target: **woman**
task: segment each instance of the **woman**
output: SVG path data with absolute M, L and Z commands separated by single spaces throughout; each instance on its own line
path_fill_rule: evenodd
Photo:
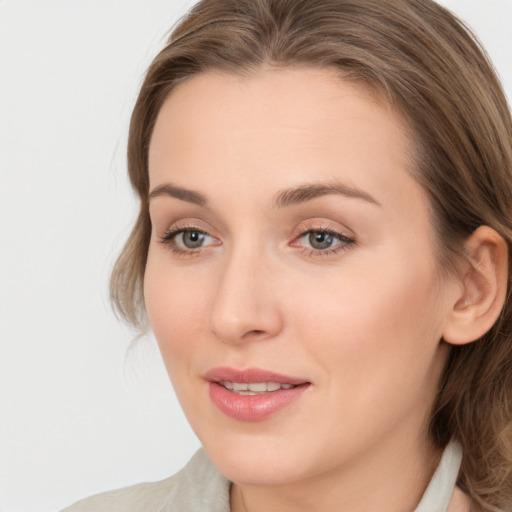
M 512 380 L 510 270 L 508 252 L 512 239 L 512 123 L 503 92 L 488 60 L 469 32 L 453 15 L 430 0 L 202 0 L 175 29 L 168 44 L 151 64 L 132 116 L 128 153 L 130 178 L 142 201 L 138 220 L 112 275 L 112 297 L 120 312 L 140 329 L 149 320 L 180 402 L 203 447 L 184 470 L 170 479 L 93 497 L 67 510 L 293 511 L 429 511 L 512 510 Z

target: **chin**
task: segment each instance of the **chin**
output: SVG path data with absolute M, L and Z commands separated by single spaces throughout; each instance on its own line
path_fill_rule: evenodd
M 298 464 L 294 463 L 288 463 L 273 456 L 255 457 L 251 454 L 242 453 L 238 452 L 219 456 L 208 454 L 219 472 L 231 481 L 241 485 L 283 485 L 301 479 L 301 472 L 297 471 Z
M 229 434 L 225 436 L 212 436 L 211 442 L 207 440 L 203 444 L 205 450 L 215 467 L 229 480 L 238 484 L 253 485 L 273 485 L 286 484 L 301 479 L 307 470 L 306 461 L 311 464 L 312 456 L 307 454 L 307 447 L 303 442 L 300 448 L 297 444 L 284 439 L 260 435 L 234 436 Z M 238 439 L 228 439 L 237 437 Z

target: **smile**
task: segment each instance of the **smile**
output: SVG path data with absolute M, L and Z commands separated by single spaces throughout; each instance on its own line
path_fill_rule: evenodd
M 210 400 L 222 413 L 236 420 L 248 422 L 261 421 L 295 403 L 299 402 L 305 390 L 311 386 L 310 382 L 305 379 L 287 376 L 255 368 L 243 370 L 238 370 L 230 368 L 217 368 L 209 371 L 204 377 L 208 384 Z

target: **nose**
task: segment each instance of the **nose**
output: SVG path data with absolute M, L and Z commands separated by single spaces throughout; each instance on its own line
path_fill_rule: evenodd
M 233 253 L 224 261 L 211 308 L 210 319 L 210 329 L 217 338 L 226 343 L 233 344 L 238 344 L 252 340 L 263 340 L 273 338 L 282 330 L 283 320 L 279 305 L 279 291 L 275 284 L 276 271 L 262 255 L 247 254 L 249 251 L 237 253 Z

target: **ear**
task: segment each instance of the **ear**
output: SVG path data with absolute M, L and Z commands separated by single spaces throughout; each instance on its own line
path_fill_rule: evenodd
M 466 344 L 477 340 L 491 329 L 498 318 L 505 302 L 507 285 L 508 252 L 506 242 L 495 230 L 487 226 L 481 226 L 471 235 L 464 245 L 465 255 L 461 264 L 462 276 L 462 286 L 449 314 L 443 333 L 443 339 L 450 344 L 459 345 Z

